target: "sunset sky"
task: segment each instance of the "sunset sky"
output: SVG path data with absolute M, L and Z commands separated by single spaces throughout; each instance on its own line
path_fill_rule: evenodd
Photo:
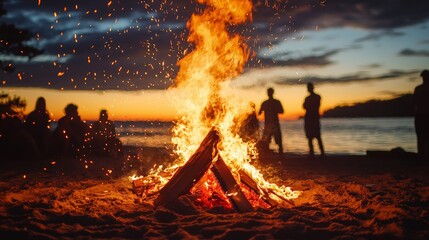
M 17 69 L 12 73 L 0 73 L 2 85 L 1 91 L 27 99 L 27 113 L 34 108 L 35 100 L 40 96 L 44 96 L 53 119 L 57 119 L 63 115 L 63 108 L 69 103 L 77 104 L 83 119 L 96 119 L 100 110 L 106 108 L 114 120 L 172 120 L 176 115 L 171 98 L 171 87 L 178 69 L 176 62 L 192 50 L 193 46 L 186 41 L 188 32 L 185 25 L 192 13 L 200 11 L 204 7 L 190 0 L 159 0 L 154 1 L 114 0 L 91 1 L 21 0 L 5 0 L 4 7 L 7 12 L 0 20 L 29 30 L 38 35 L 30 44 L 44 50 L 43 54 L 28 61 L 22 58 L 0 55 L 0 61 L 13 61 Z M 307 94 L 305 85 L 309 80 L 315 83 L 315 91 L 322 96 L 322 110 L 338 105 L 373 99 L 391 98 L 400 94 L 412 92 L 415 86 L 421 83 L 420 72 L 429 67 L 429 2 L 416 0 L 311 0 L 293 0 L 287 1 L 265 0 L 254 0 L 253 21 L 242 26 L 231 26 L 231 32 L 241 35 L 253 53 L 243 73 L 229 83 L 230 89 L 244 101 L 255 102 L 258 108 L 266 96 L 266 87 L 275 87 L 275 97 L 281 101 L 285 110 L 284 118 L 296 118 L 303 114 L 302 103 Z

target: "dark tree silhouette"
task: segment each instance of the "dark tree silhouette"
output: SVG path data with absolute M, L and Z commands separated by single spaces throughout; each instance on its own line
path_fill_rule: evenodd
M 0 68 L 5 72 L 12 72 L 15 68 L 11 62 L 7 62 L 3 61 L 2 56 L 11 56 L 28 57 L 28 60 L 30 60 L 34 57 L 43 53 L 43 51 L 34 47 L 28 45 L 26 42 L 34 38 L 34 34 L 29 31 L 25 29 L 17 28 L 14 24 L 10 24 L 0 21 Z M 0 0 L 0 18 L 6 14 L 3 4 L 5 0 Z
M 17 96 L 11 97 L 6 93 L 2 92 L 1 94 L 0 92 L 0 119 L 1 119 L 6 116 L 11 116 L 9 117 L 17 116 L 22 119 L 24 116 L 24 112 L 26 105 L 26 101 Z

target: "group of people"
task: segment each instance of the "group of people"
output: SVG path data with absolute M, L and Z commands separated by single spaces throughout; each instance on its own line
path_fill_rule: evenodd
M 413 96 L 413 104 L 415 116 L 415 129 L 417 137 L 417 145 L 418 159 L 429 161 L 429 70 L 423 70 L 421 73 L 423 83 L 416 87 Z M 303 108 L 305 109 L 304 124 L 305 133 L 308 140 L 309 152 L 309 156 L 313 157 L 314 155 L 313 139 L 317 140 L 321 156 L 325 155 L 324 147 L 321 136 L 320 114 L 319 112 L 321 97 L 314 92 L 314 85 L 310 81 L 307 85 L 307 89 L 309 93 L 303 104 Z M 267 92 L 268 96 L 267 100 L 263 102 L 259 111 L 259 115 L 264 111 L 265 123 L 262 138 L 259 145 L 264 150 L 268 150 L 268 146 L 272 138 L 274 137 L 275 142 L 278 146 L 279 153 L 283 153 L 283 149 L 281 132 L 278 115 L 284 112 L 281 102 L 273 97 L 274 91 L 272 88 L 268 88 Z
M 112 121 L 108 120 L 108 115 L 106 110 L 101 110 L 99 120 L 89 125 L 80 118 L 78 111 L 78 106 L 72 103 L 68 104 L 64 109 L 65 115 L 57 121 L 57 126 L 52 131 L 50 127 L 51 125 L 49 114 L 46 108 L 46 100 L 42 97 L 38 97 L 35 108 L 23 121 L 17 117 L 6 117 L 1 119 L 0 126 L 0 149 L 2 153 L 0 157 L 5 157 L 9 159 L 43 159 L 58 156 L 84 156 L 88 155 L 109 156 L 116 156 L 121 154 L 122 149 L 122 145 L 116 134 L 115 127 Z
M 90 125 L 82 121 L 78 113 L 78 107 L 72 103 L 68 104 L 64 109 L 65 115 L 59 120 L 56 128 L 51 132 L 50 125 L 50 118 L 46 106 L 46 102 L 43 97 L 39 97 L 34 110 L 28 115 L 24 121 L 17 117 L 0 118 L 0 157 L 15 158 L 44 158 L 52 156 L 81 156 L 92 154 L 106 156 L 115 156 L 121 154 L 122 145 L 116 134 L 114 124 L 110 121 L 106 110 L 101 110 L 99 120 Z M 424 70 L 421 74 L 424 83 L 415 88 L 413 99 L 413 104 L 415 111 L 415 127 L 417 138 L 418 159 L 429 160 L 429 70 Z M 264 151 L 268 150 L 272 137 L 278 146 L 278 153 L 283 154 L 282 136 L 278 115 L 284 112 L 281 102 L 274 98 L 274 88 L 267 88 L 268 99 L 261 104 L 258 115 L 264 114 L 265 122 L 262 137 L 258 144 L 260 150 Z M 321 156 L 325 156 L 325 152 L 321 136 L 320 113 L 321 96 L 315 93 L 313 83 L 309 82 L 307 88 L 309 95 L 305 98 L 303 106 L 305 110 L 304 123 L 305 134 L 308 141 L 310 158 L 314 156 L 313 139 L 317 140 Z M 254 104 L 252 104 L 253 112 L 244 121 L 240 130 L 244 140 L 257 139 L 259 128 Z
M 264 114 L 264 120 L 265 120 L 262 138 L 259 145 L 262 151 L 269 149 L 269 144 L 274 136 L 275 143 L 278 145 L 278 152 L 283 155 L 283 147 L 281 130 L 278 115 L 283 113 L 284 111 L 283 107 L 280 101 L 274 98 L 274 88 L 268 88 L 267 91 L 268 99 L 264 101 L 261 105 L 258 115 Z M 316 94 L 314 91 L 314 84 L 310 82 L 307 84 L 307 88 L 309 95 L 304 99 L 303 107 L 306 111 L 304 118 L 304 127 L 306 136 L 308 140 L 309 150 L 309 156 L 314 157 L 314 151 L 313 140 L 316 139 L 319 147 L 321 156 L 325 156 L 325 153 L 321 136 L 320 119 L 320 115 L 319 111 L 321 99 L 320 95 Z

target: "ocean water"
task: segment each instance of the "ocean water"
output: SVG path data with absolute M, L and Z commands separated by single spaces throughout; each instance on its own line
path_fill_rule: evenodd
M 416 138 L 414 128 L 414 120 L 411 118 L 325 118 L 321 120 L 322 128 L 322 138 L 325 148 L 326 154 L 348 154 L 365 155 L 367 150 L 389 150 L 393 148 L 400 147 L 407 151 L 416 152 Z M 171 137 L 171 129 L 174 123 L 168 122 L 115 122 L 116 128 L 124 145 L 137 146 L 164 147 L 172 148 Z M 301 154 L 306 154 L 308 151 L 308 146 L 303 127 L 303 120 L 285 120 L 281 121 L 283 144 L 285 152 Z M 317 142 L 314 139 L 315 152 L 319 153 Z M 270 145 L 271 148 L 278 149 L 273 141 Z M 260 128 L 262 133 L 263 122 L 260 122 Z
M 322 131 L 322 140 L 327 154 L 350 154 L 365 155 L 367 150 L 390 150 L 393 148 L 400 147 L 407 151 L 416 152 L 416 137 L 414 129 L 414 118 L 327 118 L 321 119 Z M 297 153 L 308 153 L 308 144 L 304 133 L 303 120 L 297 120 L 295 121 L 285 121 L 281 122 L 283 142 L 285 146 L 286 151 Z M 319 151 L 317 141 L 313 139 L 316 154 Z

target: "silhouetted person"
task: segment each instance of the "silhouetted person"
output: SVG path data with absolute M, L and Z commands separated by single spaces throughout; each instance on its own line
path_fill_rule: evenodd
M 71 103 L 66 106 L 65 111 L 65 116 L 59 119 L 57 128 L 54 130 L 52 140 L 52 149 L 56 154 L 63 155 L 68 155 L 79 156 L 84 155 L 87 151 L 88 139 L 89 131 L 88 127 L 85 122 L 82 121 L 78 113 L 78 107 Z
M 26 119 L 25 124 L 26 129 L 31 135 L 34 139 L 38 147 L 41 157 L 46 157 L 48 149 L 48 141 L 50 133 L 49 128 L 49 120 L 50 120 L 48 112 L 46 109 L 46 102 L 43 97 L 39 97 L 36 102 L 36 105 L 34 111 L 30 112 Z
M 413 103 L 415 110 L 415 129 L 417 137 L 417 144 L 418 156 L 420 160 L 429 160 L 429 70 L 425 70 L 420 73 L 424 83 L 416 87 L 414 92 L 413 99 Z
M 304 119 L 304 123 L 305 133 L 308 140 L 309 152 L 310 156 L 314 156 L 313 138 L 316 138 L 318 142 L 319 148 L 322 156 L 324 156 L 324 149 L 321 137 L 321 131 L 319 110 L 320 106 L 321 99 L 320 95 L 314 93 L 314 86 L 311 82 L 307 84 L 307 89 L 310 95 L 306 97 L 304 102 L 303 107 L 306 111 Z
M 274 90 L 273 88 L 268 88 L 267 91 L 268 96 L 268 100 L 265 100 L 262 104 L 259 112 L 259 116 L 264 111 L 264 116 L 265 122 L 263 132 L 262 140 L 263 148 L 267 150 L 272 137 L 274 136 L 275 142 L 278 146 L 280 155 L 283 153 L 282 138 L 280 126 L 279 121 L 278 114 L 282 114 L 284 111 L 281 102 L 278 100 L 273 98 Z
M 93 137 L 92 146 L 93 150 L 96 155 L 109 156 L 115 156 L 121 153 L 122 144 L 116 135 L 116 131 L 113 122 L 108 119 L 107 110 L 100 110 L 99 120 L 95 122 L 92 126 L 92 133 Z
M 36 144 L 34 140 L 30 134 L 26 130 L 23 124 L 19 118 L 15 116 L 13 117 L 7 116 L 4 120 L 5 130 L 2 136 L 4 141 L 3 144 L 3 148 L 1 153 L 2 157 L 7 159 L 20 160 L 33 160 L 39 158 L 40 155 Z
M 5 158 L 5 154 L 1 154 L 4 153 L 6 146 L 6 140 L 7 140 L 5 135 L 8 129 L 8 121 L 6 116 L 4 116 L 0 115 L 0 158 L 1 160 L 4 156 Z
M 246 116 L 242 122 L 239 130 L 239 134 L 242 139 L 246 142 L 251 141 L 255 142 L 258 140 L 259 130 L 259 121 L 258 121 L 256 112 L 255 105 L 254 103 L 250 103 L 251 112 L 247 113 Z

